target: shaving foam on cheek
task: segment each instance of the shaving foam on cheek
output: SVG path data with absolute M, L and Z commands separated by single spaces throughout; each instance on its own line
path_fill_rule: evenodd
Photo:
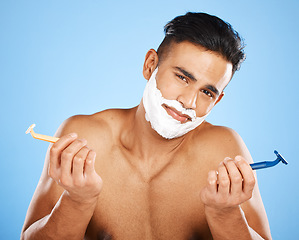
M 145 88 L 143 96 L 143 103 L 145 110 L 145 119 L 150 122 L 151 126 L 158 134 L 167 139 L 171 139 L 176 138 L 182 136 L 190 131 L 194 129 L 202 123 L 208 114 L 202 117 L 196 117 L 196 112 L 191 109 L 185 109 L 180 102 L 175 100 L 171 100 L 165 99 L 159 89 L 157 89 L 156 78 L 155 79 L 158 69 L 156 68 L 148 82 Z M 192 120 L 185 123 L 182 123 L 169 115 L 162 105 L 165 104 L 168 106 L 174 108 L 178 111 L 189 116 Z

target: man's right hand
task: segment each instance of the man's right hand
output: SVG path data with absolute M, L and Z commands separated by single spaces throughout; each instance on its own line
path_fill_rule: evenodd
M 77 134 L 72 133 L 62 137 L 55 143 L 53 145 L 50 150 L 50 158 L 48 172 L 49 176 L 65 189 L 70 199 L 80 204 L 85 204 L 95 203 L 102 189 L 102 178 L 95 172 L 94 165 L 96 156 L 96 152 L 87 147 L 87 141 L 84 139 L 77 139 Z

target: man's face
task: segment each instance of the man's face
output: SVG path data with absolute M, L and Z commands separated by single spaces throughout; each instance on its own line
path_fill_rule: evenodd
M 183 42 L 181 43 L 173 43 L 170 48 L 172 50 L 164 56 L 162 61 L 159 64 L 159 70 L 156 76 L 157 82 L 157 87 L 161 92 L 163 97 L 170 100 L 177 100 L 187 109 L 195 109 L 197 117 L 201 117 L 207 114 L 223 96 L 223 90 L 230 80 L 232 75 L 232 64 L 216 53 L 204 49 L 189 42 Z M 163 107 L 166 109 L 167 113 L 177 120 L 183 123 L 186 119 L 175 112 L 175 110 L 165 105 Z

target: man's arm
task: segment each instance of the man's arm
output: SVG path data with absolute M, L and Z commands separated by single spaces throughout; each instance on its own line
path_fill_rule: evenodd
M 240 137 L 232 130 L 226 131 L 225 141 L 222 142 L 222 148 L 218 151 L 230 156 L 238 156 L 234 158 L 226 157 L 219 165 L 217 169 L 209 172 L 206 186 L 201 193 L 201 198 L 205 206 L 205 213 L 212 234 L 214 239 L 271 239 L 269 226 L 256 181 L 256 177 L 249 164 L 252 160 L 250 155 L 245 145 Z
M 63 136 L 48 150 L 42 175 L 29 207 L 21 235 L 21 239 L 83 239 L 88 224 L 93 214 L 102 185 L 102 180 L 95 171 L 94 164 L 96 153 L 86 146 L 87 140 L 77 138 L 76 134 L 67 134 L 74 128 L 73 120 L 69 119 L 58 132 L 58 136 Z

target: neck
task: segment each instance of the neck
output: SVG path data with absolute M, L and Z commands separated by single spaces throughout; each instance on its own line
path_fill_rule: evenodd
M 139 156 L 141 159 L 148 160 L 160 158 L 162 156 L 167 156 L 172 157 L 176 152 L 184 141 L 185 139 L 185 135 L 179 138 L 171 139 L 166 139 L 161 136 L 154 130 L 152 128 L 149 122 L 145 118 L 145 111 L 141 100 L 140 105 L 134 109 L 134 119 L 130 122 L 130 126 L 131 126 L 122 139 L 122 142 L 125 147 L 135 155 Z

